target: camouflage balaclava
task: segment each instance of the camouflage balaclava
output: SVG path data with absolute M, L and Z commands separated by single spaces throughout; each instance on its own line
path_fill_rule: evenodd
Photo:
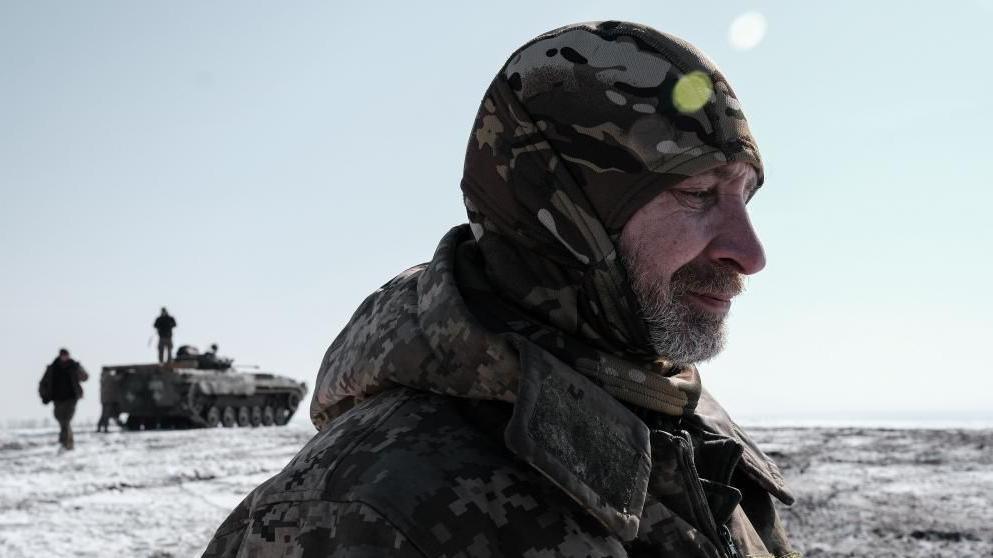
M 590 347 L 631 362 L 648 363 L 657 359 L 618 252 L 618 234 L 630 216 L 660 192 L 679 181 L 735 160 L 753 164 L 762 183 L 762 162 L 740 106 L 726 79 L 704 54 L 685 41 L 638 24 L 610 21 L 566 26 L 538 36 L 511 55 L 484 95 L 468 145 L 461 187 L 486 276 L 500 299 L 522 313 L 518 318 L 504 320 L 507 329 L 523 335 L 575 364 Z

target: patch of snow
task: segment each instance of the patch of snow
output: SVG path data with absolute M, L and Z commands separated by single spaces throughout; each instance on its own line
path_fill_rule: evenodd
M 103 434 L 76 430 L 76 450 L 58 454 L 55 428 L 24 428 L 0 431 L 0 546 L 4 558 L 45 556 L 114 557 L 182 557 L 199 555 L 219 524 L 250 490 L 280 470 L 315 432 L 312 426 L 296 421 L 288 426 L 250 429 L 207 429 L 172 431 L 114 432 Z

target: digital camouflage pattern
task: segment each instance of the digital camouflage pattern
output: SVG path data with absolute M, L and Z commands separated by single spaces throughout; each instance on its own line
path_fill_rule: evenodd
M 471 223 L 447 233 L 430 263 L 407 270 L 367 298 L 324 355 L 310 414 L 319 432 L 280 473 L 253 491 L 219 528 L 204 556 L 570 556 L 795 557 L 771 501 L 793 502 L 777 468 L 727 416 L 702 387 L 695 367 L 672 366 L 652 353 L 616 247 L 616 233 L 637 206 L 680 179 L 735 159 L 762 166 L 732 92 L 713 64 L 687 43 L 639 25 L 608 22 L 570 26 L 542 35 L 512 55 L 484 96 L 468 149 L 462 186 Z

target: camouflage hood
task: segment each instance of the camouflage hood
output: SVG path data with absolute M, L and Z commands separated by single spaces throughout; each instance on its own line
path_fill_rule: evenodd
M 462 185 L 472 230 L 482 253 L 487 277 L 501 299 L 522 313 L 515 319 L 501 311 L 508 328 L 534 341 L 571 363 L 590 346 L 633 361 L 650 362 L 656 358 L 618 253 L 617 241 L 620 230 L 634 212 L 664 189 L 684 179 L 732 161 L 744 161 L 756 167 L 761 185 L 763 166 L 740 107 L 726 79 L 705 55 L 685 41 L 641 25 L 619 22 L 603 22 L 567 26 L 539 36 L 512 54 L 485 93 L 468 146 Z

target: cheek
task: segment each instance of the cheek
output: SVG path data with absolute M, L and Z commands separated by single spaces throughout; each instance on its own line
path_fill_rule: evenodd
M 639 274 L 646 275 L 654 282 L 667 282 L 673 273 L 702 254 L 709 241 L 705 216 L 678 205 L 671 197 L 665 197 L 637 212 L 622 232 L 621 239 L 622 249 L 629 258 L 636 260 Z
M 702 238 L 692 226 L 680 219 L 670 219 L 665 222 L 655 222 L 642 243 L 642 263 L 649 267 L 658 278 L 667 280 L 674 272 L 694 259 L 699 255 L 705 245 Z

